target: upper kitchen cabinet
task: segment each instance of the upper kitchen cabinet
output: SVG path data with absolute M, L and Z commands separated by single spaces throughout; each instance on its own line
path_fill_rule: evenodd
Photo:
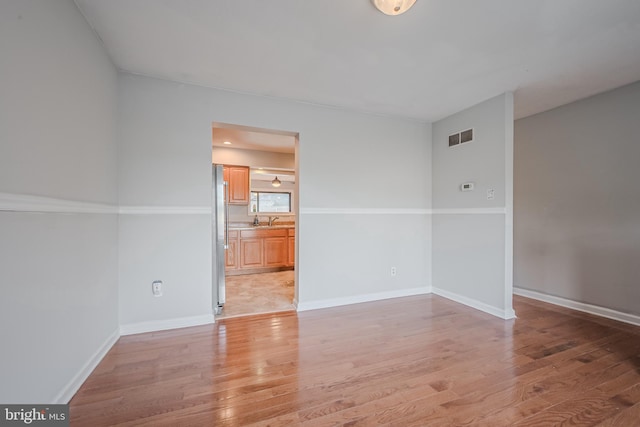
M 224 180 L 228 182 L 228 203 L 232 205 L 248 205 L 250 200 L 250 169 L 246 166 L 240 166 L 224 165 Z

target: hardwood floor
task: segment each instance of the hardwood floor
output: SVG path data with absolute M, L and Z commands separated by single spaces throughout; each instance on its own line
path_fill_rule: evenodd
M 166 426 L 272 426 L 293 425 L 316 426 L 362 426 L 379 425 L 402 426 L 636 426 L 640 425 L 640 328 L 519 297 L 513 302 L 519 319 L 505 321 L 431 294 L 300 313 L 290 312 L 226 319 L 208 326 L 122 337 L 70 402 L 71 426 L 131 425 Z

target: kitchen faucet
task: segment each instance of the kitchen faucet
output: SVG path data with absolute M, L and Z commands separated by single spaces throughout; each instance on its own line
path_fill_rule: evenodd
M 272 226 L 274 221 L 280 218 L 277 216 L 273 217 L 269 216 L 268 226 Z

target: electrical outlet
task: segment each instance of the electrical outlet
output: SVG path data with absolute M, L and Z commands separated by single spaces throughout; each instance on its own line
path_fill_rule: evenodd
M 162 281 L 154 281 L 152 284 L 152 292 L 154 296 L 159 297 L 163 295 L 162 286 Z
M 391 276 L 396 276 L 397 272 L 397 271 L 396 267 L 391 267 Z
M 495 196 L 495 190 L 493 189 L 487 189 L 487 200 L 494 200 Z

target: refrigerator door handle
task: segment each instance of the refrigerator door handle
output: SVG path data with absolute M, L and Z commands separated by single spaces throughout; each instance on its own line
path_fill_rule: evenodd
M 229 218 L 230 210 L 228 200 L 229 196 L 228 195 L 229 185 L 227 181 L 224 181 L 223 184 L 225 189 L 224 194 L 225 192 L 225 216 L 224 220 L 225 224 L 225 233 L 224 248 L 225 250 L 229 248 Z

